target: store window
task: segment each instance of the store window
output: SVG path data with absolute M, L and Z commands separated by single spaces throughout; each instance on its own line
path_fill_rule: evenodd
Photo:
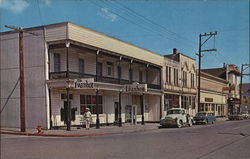
M 97 114 L 96 103 L 97 99 L 96 101 L 96 95 L 80 95 L 80 114 L 83 115 L 85 111 L 86 108 L 89 108 L 91 113 L 93 114 Z M 99 114 L 103 114 L 103 107 L 102 100 L 102 96 L 98 96 L 98 110 Z
M 192 109 L 195 109 L 195 96 L 192 96 Z

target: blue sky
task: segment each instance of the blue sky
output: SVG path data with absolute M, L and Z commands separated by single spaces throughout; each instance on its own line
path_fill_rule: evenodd
M 215 48 L 219 51 L 215 52 L 204 53 L 202 60 L 202 68 L 222 67 L 224 63 L 233 63 L 240 67 L 242 63 L 249 63 L 249 0 L 134 0 L 117 0 L 115 1 L 101 0 L 15 0 L 0 0 L 0 19 L 1 31 L 8 31 L 3 25 L 13 25 L 19 27 L 30 27 L 66 21 L 72 22 L 89 28 L 144 48 L 160 54 L 171 54 L 173 48 L 177 48 L 178 51 L 197 59 L 198 41 L 199 34 L 217 31 L 218 33 L 215 39 L 210 39 L 203 48 L 213 48 L 215 43 Z M 249 82 L 249 77 L 244 77 L 245 82 Z

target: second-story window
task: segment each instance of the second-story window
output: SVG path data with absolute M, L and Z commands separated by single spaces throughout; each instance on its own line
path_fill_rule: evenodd
M 54 53 L 54 72 L 60 72 L 61 71 L 60 64 L 61 66 L 60 61 L 60 54 L 56 53 Z
M 169 76 L 168 75 L 169 80 L 168 78 L 168 83 L 171 84 L 171 67 L 169 67 L 169 72 L 168 70 Z
M 168 79 L 169 75 L 169 68 L 170 67 L 166 66 L 166 83 L 169 83 L 169 77 Z
M 195 88 L 195 77 L 193 73 L 191 73 L 191 88 Z
M 177 87 L 178 85 L 178 79 L 179 81 L 178 73 L 178 69 L 174 69 L 174 83 Z
M 121 79 L 121 66 L 119 66 L 117 67 L 118 75 L 118 79 Z
M 187 87 L 187 72 L 183 71 L 183 75 L 182 79 L 183 83 L 183 87 Z
M 102 63 L 98 62 L 97 65 L 97 76 L 101 76 L 100 77 L 103 75 L 102 72 Z
M 143 72 L 141 71 L 139 71 L 139 82 L 142 83 L 143 77 Z
M 133 71 L 130 67 L 129 72 L 129 80 L 132 81 L 133 81 Z
M 113 76 L 113 63 L 111 62 L 107 62 L 107 75 L 109 76 Z
M 84 73 L 84 59 L 79 59 L 79 73 Z

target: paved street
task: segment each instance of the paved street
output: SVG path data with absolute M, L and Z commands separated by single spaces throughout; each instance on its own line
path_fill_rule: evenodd
M 214 125 L 201 125 L 190 127 L 192 128 L 187 127 L 179 129 L 175 128 L 159 129 L 148 130 L 143 132 L 138 132 L 112 135 L 88 137 L 49 137 L 35 136 L 1 135 L 1 159 L 12 159 L 16 158 L 23 159 L 72 159 L 70 158 L 93 159 L 101 158 L 104 159 L 135 159 L 133 158 L 142 159 L 162 159 L 216 159 L 250 159 L 250 120 L 245 120 L 243 121 L 234 121 L 218 122 Z

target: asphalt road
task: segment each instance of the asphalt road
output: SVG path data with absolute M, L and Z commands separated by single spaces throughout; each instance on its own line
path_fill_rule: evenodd
M 219 122 L 213 125 L 203 125 L 181 128 L 182 129 L 174 128 L 158 129 L 149 131 L 125 134 L 103 136 L 89 137 L 72 137 L 68 138 L 62 137 L 43 137 L 8 135 L 1 135 L 1 159 L 84 159 L 162 159 L 242 159 L 250 159 L 250 120 L 245 120 L 243 121 L 233 121 Z

